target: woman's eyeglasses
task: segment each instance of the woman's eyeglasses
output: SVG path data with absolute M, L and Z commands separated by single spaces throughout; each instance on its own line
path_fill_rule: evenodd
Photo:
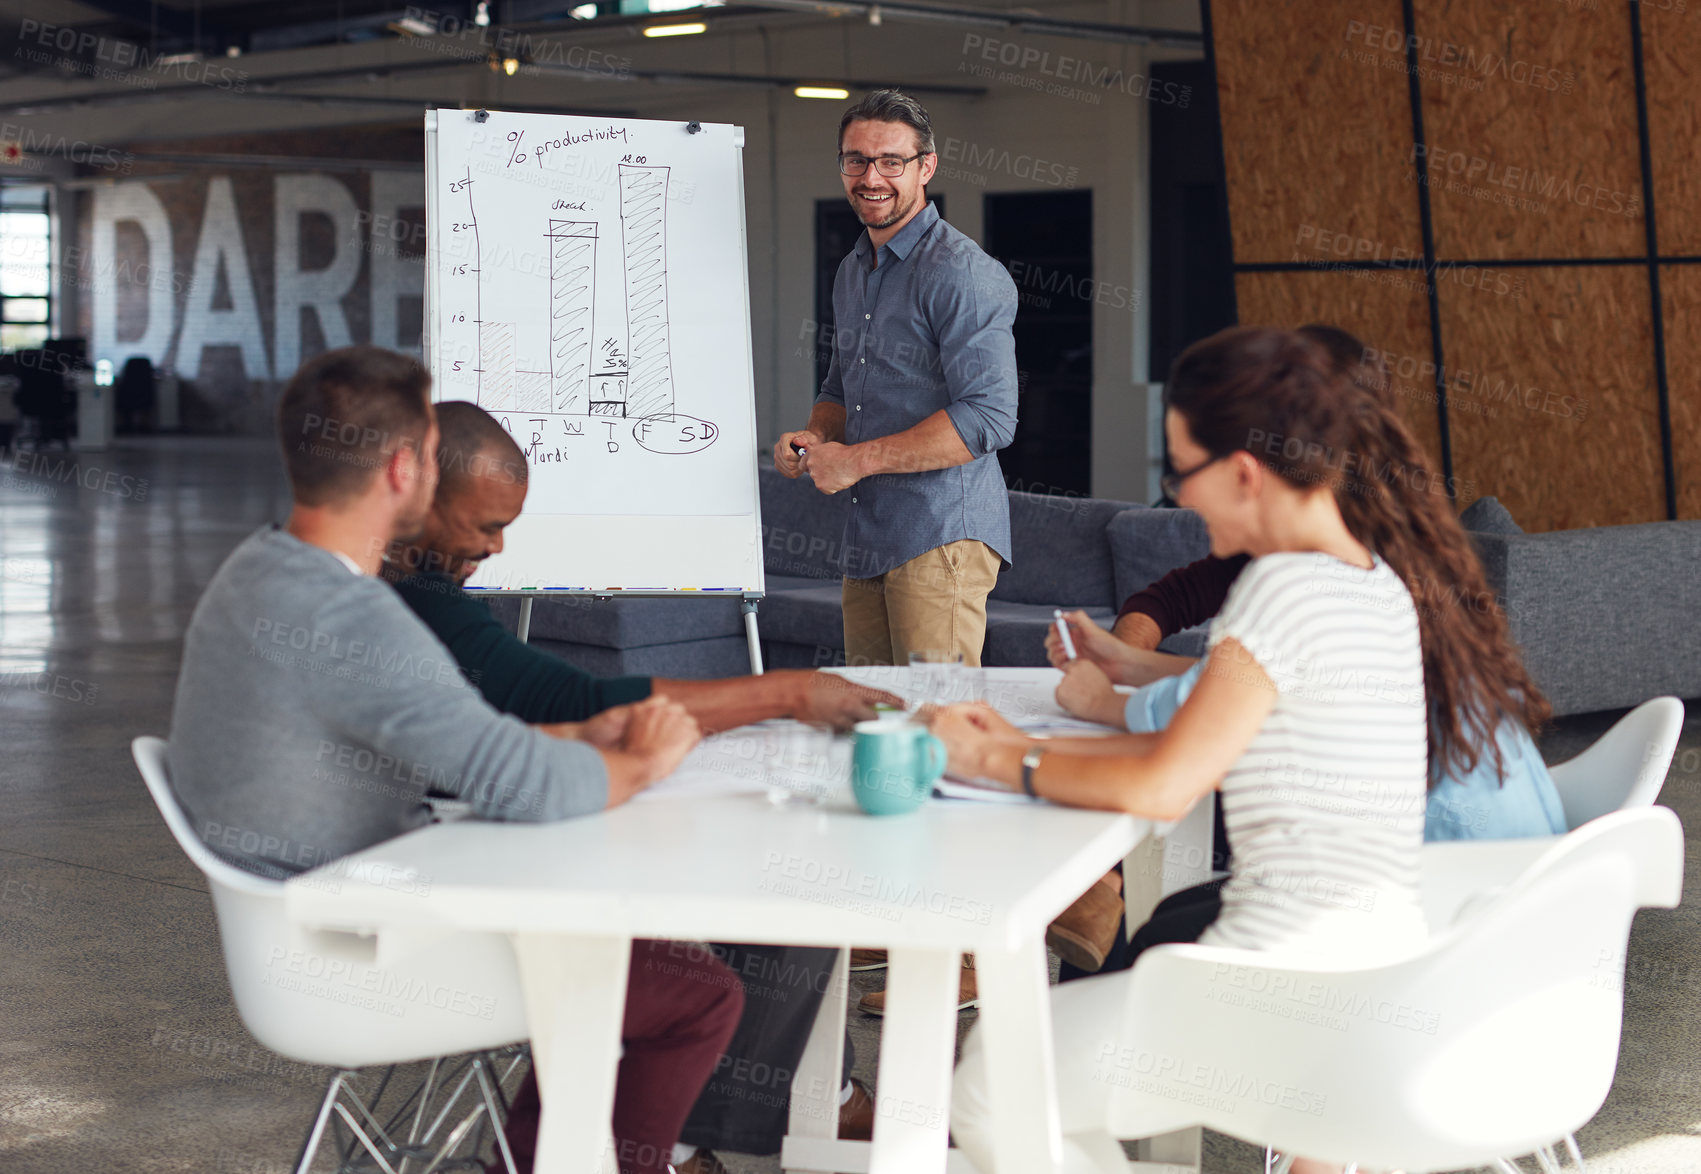
M 1160 479 L 1160 486 L 1165 496 L 1172 500 L 1177 500 L 1179 490 L 1186 481 L 1223 459 L 1230 454 L 1222 454 L 1212 457 L 1190 469 L 1163 475 Z

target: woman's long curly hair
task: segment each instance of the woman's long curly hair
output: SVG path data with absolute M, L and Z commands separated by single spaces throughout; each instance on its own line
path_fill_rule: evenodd
M 1527 673 L 1475 551 L 1453 512 L 1447 482 L 1431 471 L 1427 457 L 1387 398 L 1387 380 L 1313 327 L 1298 331 L 1262 327 L 1236 327 L 1197 342 L 1175 359 L 1165 390 L 1165 404 L 1183 417 L 1194 440 L 1214 458 L 1245 450 L 1290 485 L 1332 489 L 1347 529 L 1397 573 L 1410 591 L 1419 621 L 1426 696 L 1431 777 L 1474 770 L 1486 750 L 1504 773 L 1495 734 L 1504 714 L 1518 718 L 1533 734 L 1551 717 L 1551 707 Z

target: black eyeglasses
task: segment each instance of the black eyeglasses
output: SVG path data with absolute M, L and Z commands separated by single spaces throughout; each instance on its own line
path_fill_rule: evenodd
M 897 178 L 903 174 L 908 164 L 925 156 L 931 152 L 920 152 L 909 157 L 882 156 L 873 160 L 857 154 L 841 154 L 838 158 L 839 168 L 842 174 L 849 177 L 860 177 L 866 174 L 870 162 L 874 163 L 879 175 L 889 178 Z
M 1179 490 L 1185 482 L 1214 464 L 1226 458 L 1229 454 L 1221 454 L 1212 457 L 1188 470 L 1164 475 L 1160 478 L 1160 486 L 1165 496 L 1172 500 L 1177 500 Z

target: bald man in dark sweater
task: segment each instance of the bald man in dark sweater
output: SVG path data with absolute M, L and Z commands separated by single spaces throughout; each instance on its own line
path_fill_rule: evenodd
M 439 485 L 421 536 L 388 552 L 384 574 L 412 610 L 450 650 L 465 676 L 494 708 L 529 722 L 582 721 L 606 709 L 659 694 L 679 703 L 709 732 L 774 718 L 794 718 L 845 727 L 875 715 L 874 703 L 902 704 L 899 698 L 828 673 L 789 670 L 706 682 L 641 676 L 599 677 L 517 639 L 481 601 L 461 587 L 482 561 L 503 548 L 503 532 L 524 507 L 529 478 L 524 453 L 495 419 L 469 401 L 435 405 L 441 436 L 438 451 Z M 763 995 L 748 997 L 739 1027 L 680 1135 L 683 1148 L 700 1147 L 695 1156 L 674 1155 L 679 1174 L 716 1174 L 723 1169 L 711 1148 L 758 1154 L 776 1153 L 785 1131 L 790 1082 L 831 975 L 836 952 L 832 949 L 716 944 L 713 954 Z M 873 1105 L 865 1089 L 852 1081 L 842 1094 L 841 1137 L 871 1137 Z M 531 1103 L 529 1086 L 513 1121 L 521 1121 Z M 848 1076 L 853 1057 L 847 1041 L 844 1072 Z

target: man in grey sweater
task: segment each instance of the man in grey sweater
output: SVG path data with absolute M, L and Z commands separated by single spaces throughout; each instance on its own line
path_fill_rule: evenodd
M 542 822 L 583 815 L 616 805 L 674 769 L 700 736 L 696 723 L 678 703 L 657 696 L 580 723 L 534 727 L 493 710 L 463 678 L 452 656 L 375 573 L 387 544 L 418 534 L 435 490 L 437 432 L 424 368 L 408 357 L 370 346 L 328 351 L 305 364 L 286 385 L 278 409 L 279 434 L 295 503 L 286 526 L 260 530 L 237 547 L 210 582 L 190 621 L 175 700 L 169 754 L 172 788 L 203 838 L 213 850 L 250 871 L 281 879 L 428 823 L 427 789 L 469 800 L 477 817 Z M 710 957 L 662 957 L 666 943 L 634 942 L 614 1126 L 623 1173 L 662 1174 L 687 1112 L 713 1069 L 740 1016 L 743 992 L 733 974 Z

